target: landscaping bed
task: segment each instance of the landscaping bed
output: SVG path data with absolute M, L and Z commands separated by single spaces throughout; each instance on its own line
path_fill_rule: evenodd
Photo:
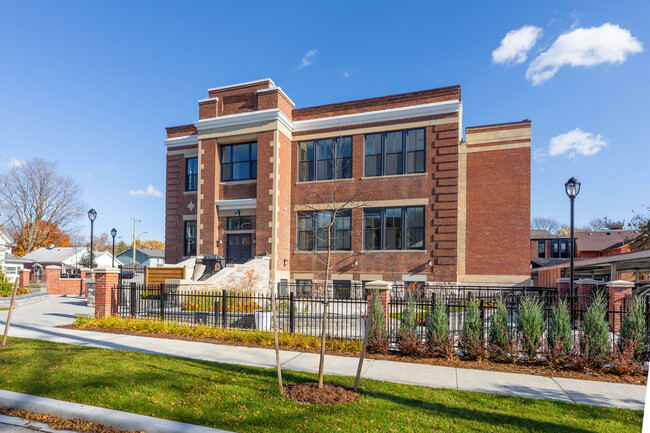
M 441 431 L 456 432 L 552 432 L 561 433 L 612 432 L 623 433 L 640 431 L 644 412 L 579 404 L 406 385 L 365 379 L 361 381 L 358 400 L 338 405 L 319 405 L 298 403 L 279 394 L 275 370 L 215 363 L 183 358 L 127 351 L 120 351 L 54 343 L 36 340 L 11 338 L 14 345 L 0 349 L 0 388 L 45 397 L 240 432 L 276 432 L 329 431 L 364 432 L 369 431 L 402 432 Z M 315 382 L 316 374 L 284 370 L 283 377 L 285 386 Z M 352 377 L 326 376 L 325 381 L 339 387 L 351 385 Z
M 113 317 L 106 319 L 92 319 L 82 318 L 77 320 L 77 325 L 61 326 L 67 328 L 130 335 L 203 342 L 227 345 L 268 348 L 273 347 L 273 334 L 269 332 L 231 330 L 199 326 L 195 327 L 150 321 L 137 321 L 133 319 L 122 319 Z M 406 356 L 396 351 L 385 354 L 367 354 L 366 358 L 402 362 L 408 362 L 459 368 L 485 370 L 512 373 L 619 383 L 646 386 L 647 374 L 625 375 L 614 374 L 606 368 L 578 371 L 567 368 L 552 368 L 541 362 L 518 361 L 517 363 L 486 360 L 470 360 L 456 357 L 448 359 L 430 356 Z M 314 353 L 319 353 L 320 338 L 294 334 L 280 333 L 280 349 Z M 361 341 L 328 339 L 328 347 L 327 354 L 351 357 L 359 357 Z M 176 332 L 147 332 L 142 329 L 165 329 L 165 327 Z M 210 332 L 223 337 L 221 338 L 211 337 Z M 103 326 L 92 326 L 99 323 Z M 139 329 L 133 328 L 139 325 Z M 235 338 L 223 338 L 228 336 Z
M 79 419 L 66 419 L 45 414 L 30 412 L 20 409 L 11 409 L 0 406 L 0 414 L 46 424 L 54 430 L 65 430 L 79 432 L 104 433 L 142 433 L 145 431 L 136 432 L 117 430 L 113 428 L 90 422 Z

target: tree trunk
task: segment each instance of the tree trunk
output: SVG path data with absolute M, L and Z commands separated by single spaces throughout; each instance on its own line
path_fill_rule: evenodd
M 15 281 L 14 287 L 13 289 L 12 296 L 8 313 L 3 336 L 0 346 L 4 346 L 6 345 L 9 328 L 15 301 L 17 291 L 19 284 L 20 278 L 17 277 Z
M 367 310 L 366 322 L 363 342 L 356 376 L 354 386 L 354 391 L 357 391 L 363 364 L 367 347 L 370 329 L 376 295 L 374 290 L 371 297 L 370 307 Z
M 274 335 L 274 339 L 276 359 L 277 374 L 278 378 L 279 390 L 280 394 L 283 395 L 283 388 L 281 367 L 279 350 L 278 333 L 277 313 L 276 290 L 276 283 L 274 282 L 271 289 L 272 303 L 272 315 Z
M 322 390 L 323 386 L 324 362 L 326 342 L 327 317 L 328 307 L 328 284 L 330 272 L 331 248 L 331 227 L 334 223 L 330 223 L 328 230 L 328 245 L 324 286 L 323 314 L 321 334 L 321 344 L 319 362 L 318 384 L 318 388 Z

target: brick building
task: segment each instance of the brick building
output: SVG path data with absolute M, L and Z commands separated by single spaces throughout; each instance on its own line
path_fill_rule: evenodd
M 331 279 L 343 281 L 392 280 L 464 283 L 526 284 L 530 281 L 529 255 L 531 121 L 527 121 L 466 128 L 464 142 L 460 85 L 306 108 L 296 108 L 292 100 L 268 78 L 263 80 L 209 89 L 207 98 L 198 101 L 200 118 L 194 123 L 167 128 L 166 241 L 166 263 L 176 263 L 190 256 L 216 253 L 243 262 L 254 256 L 269 255 L 272 280 L 309 280 L 323 278 L 323 266 L 313 252 L 322 247 L 329 202 L 348 203 L 347 210 L 339 215 L 331 232 L 336 248 L 332 253 L 333 262 L 338 262 Z

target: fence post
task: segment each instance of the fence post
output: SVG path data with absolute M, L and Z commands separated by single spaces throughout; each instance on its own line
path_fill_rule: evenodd
M 115 312 L 116 303 L 112 295 L 113 291 L 117 287 L 119 270 L 112 268 L 102 268 L 96 270 L 95 303 L 95 317 L 98 318 L 109 316 Z
M 614 281 L 611 281 L 606 284 L 608 291 L 608 311 L 615 312 L 615 307 L 618 303 L 620 310 L 620 304 L 628 295 L 632 295 L 632 290 L 635 284 L 632 282 L 621 280 Z M 609 319 L 612 332 L 618 332 L 620 327 L 621 319 L 621 315 L 612 314 Z
M 295 331 L 295 312 L 294 293 L 290 292 L 289 298 L 290 306 L 289 304 L 290 324 L 290 333 L 294 333 Z
M 370 304 L 372 301 L 372 292 L 375 292 L 384 311 L 385 323 L 385 329 L 390 331 L 390 323 L 391 319 L 390 315 L 391 287 L 391 283 L 384 281 L 374 281 L 366 283 L 367 303 L 367 314 L 370 310 Z M 370 319 L 368 316 L 368 323 L 370 323 Z
M 131 317 L 135 317 L 138 313 L 138 300 L 137 296 L 136 283 L 131 283 L 130 286 L 130 303 Z
M 227 300 L 226 302 L 227 292 L 225 288 L 222 292 L 222 301 L 223 299 L 222 306 L 222 327 L 226 329 L 226 306 Z
M 164 293 L 165 285 L 164 283 L 160 283 L 159 287 L 160 291 L 160 313 L 161 321 L 164 321 Z

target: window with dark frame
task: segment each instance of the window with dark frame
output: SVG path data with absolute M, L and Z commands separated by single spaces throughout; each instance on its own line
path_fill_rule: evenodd
M 351 295 L 351 281 L 345 280 L 333 280 L 333 295 L 334 299 L 350 299 Z
M 365 156 L 364 173 L 366 177 L 419 173 L 425 172 L 425 128 L 414 129 L 364 135 L 364 152 Z
M 570 258 L 570 241 L 567 239 L 553 239 L 551 242 L 551 258 Z
M 233 217 L 227 217 L 227 230 L 252 230 L 252 216 L 235 216 Z
M 332 217 L 332 213 L 328 211 L 312 211 L 308 212 L 299 212 L 297 220 L 297 249 L 301 251 L 327 250 L 327 230 Z M 332 250 L 351 250 L 351 211 L 347 210 L 338 212 L 331 230 Z
M 298 180 L 301 182 L 319 180 L 326 180 L 352 178 L 352 137 L 338 137 L 336 138 L 322 139 L 303 142 L 299 142 L 298 169 Z
M 185 188 L 186 191 L 196 191 L 198 183 L 198 158 L 186 158 L 186 165 Z
M 296 295 L 300 297 L 301 296 L 307 296 L 310 294 L 311 290 L 311 281 L 309 280 L 295 280 L 296 290 Z
M 257 178 L 257 142 L 226 145 L 221 145 L 221 181 L 231 181 L 252 180 Z
M 424 238 L 425 226 L 423 205 L 416 207 L 406 207 L 386 208 L 364 209 L 364 250 L 390 250 L 413 249 L 424 249 Z
M 539 241 L 538 242 L 538 258 L 545 258 L 545 245 L 546 241 L 542 240 L 541 240 Z
M 184 256 L 192 256 L 196 255 L 196 242 L 197 238 L 196 221 L 185 221 L 184 228 Z

